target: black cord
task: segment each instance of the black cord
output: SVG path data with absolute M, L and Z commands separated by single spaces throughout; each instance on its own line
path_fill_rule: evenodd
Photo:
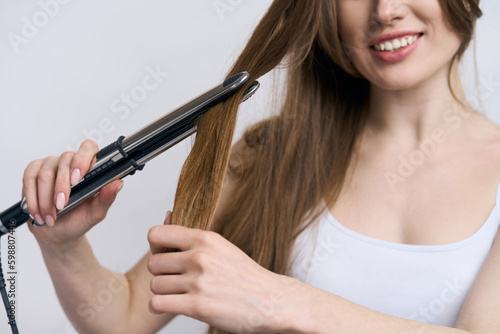
M 14 311 L 12 310 L 10 302 L 7 293 L 6 289 L 6 285 L 3 273 L 3 271 L 1 263 L 1 249 L 0 252 L 0 290 L 9 321 L 8 323 L 11 325 L 11 329 L 13 334 L 19 334 L 15 318 Z

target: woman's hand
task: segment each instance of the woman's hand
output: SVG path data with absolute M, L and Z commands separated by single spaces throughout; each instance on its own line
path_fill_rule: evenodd
M 284 330 L 285 319 L 283 309 L 291 306 L 285 299 L 299 282 L 289 277 L 276 274 L 260 266 L 242 251 L 217 233 L 192 229 L 170 224 L 171 214 L 168 214 L 164 225 L 151 228 L 148 237 L 152 254 L 148 264 L 149 271 L 155 276 L 151 282 L 151 290 L 155 294 L 150 301 L 150 310 L 154 313 L 162 313 L 166 312 L 185 315 L 207 323 L 224 330 L 235 333 L 274 333 Z
M 24 172 L 22 193 L 26 198 L 28 210 L 38 223 L 48 225 L 41 227 L 32 226 L 31 220 L 27 223 L 30 229 L 41 244 L 65 244 L 80 238 L 96 224 L 104 219 L 109 208 L 123 185 L 122 181 L 117 180 L 102 188 L 99 194 L 93 197 L 66 213 L 61 217 L 57 219 L 57 212 L 67 204 L 71 190 L 71 186 L 77 184 L 92 167 L 96 161 L 95 156 L 100 149 L 94 141 L 88 140 L 81 144 L 77 152 L 65 152 L 59 157 L 49 157 L 31 162 Z

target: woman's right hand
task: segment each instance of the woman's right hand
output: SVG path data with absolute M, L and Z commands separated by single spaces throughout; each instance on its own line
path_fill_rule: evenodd
M 39 243 L 50 245 L 62 245 L 76 240 L 80 238 L 95 225 L 104 219 L 110 206 L 123 186 L 123 181 L 117 179 L 101 189 L 100 193 L 88 199 L 62 216 L 57 219 L 57 212 L 67 204 L 72 185 L 77 184 L 96 162 L 95 156 L 99 150 L 98 145 L 93 141 L 87 140 L 80 145 L 77 152 L 65 152 L 59 157 L 49 157 L 31 162 L 24 171 L 22 196 L 26 197 L 27 209 L 40 225 L 46 222 L 46 226 L 39 227 L 31 225 L 31 218 L 28 222 L 29 229 L 35 236 Z

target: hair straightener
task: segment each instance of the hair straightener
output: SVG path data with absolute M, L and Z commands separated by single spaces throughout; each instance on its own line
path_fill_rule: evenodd
M 71 192 L 67 204 L 57 215 L 62 215 L 76 206 L 86 199 L 95 194 L 103 187 L 114 180 L 123 178 L 143 169 L 144 165 L 149 161 L 192 134 L 196 131 L 196 121 L 199 116 L 221 102 L 225 101 L 242 87 L 250 77 L 249 72 L 242 72 L 226 79 L 223 83 L 168 114 L 128 137 L 120 136 L 118 140 L 105 147 L 96 154 L 97 161 L 93 167 L 84 177 L 81 182 L 71 188 Z M 24 199 L 0 213 L 0 237 L 12 231 L 32 217 L 28 211 L 25 197 Z M 247 89 L 241 102 L 243 102 L 253 95 L 260 85 L 256 80 Z

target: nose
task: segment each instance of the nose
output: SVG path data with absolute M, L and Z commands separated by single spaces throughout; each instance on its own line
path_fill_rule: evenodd
M 406 14 L 404 6 L 401 0 L 376 0 L 374 6 L 372 14 L 373 19 L 379 24 L 386 25 L 402 19 L 403 19 Z

